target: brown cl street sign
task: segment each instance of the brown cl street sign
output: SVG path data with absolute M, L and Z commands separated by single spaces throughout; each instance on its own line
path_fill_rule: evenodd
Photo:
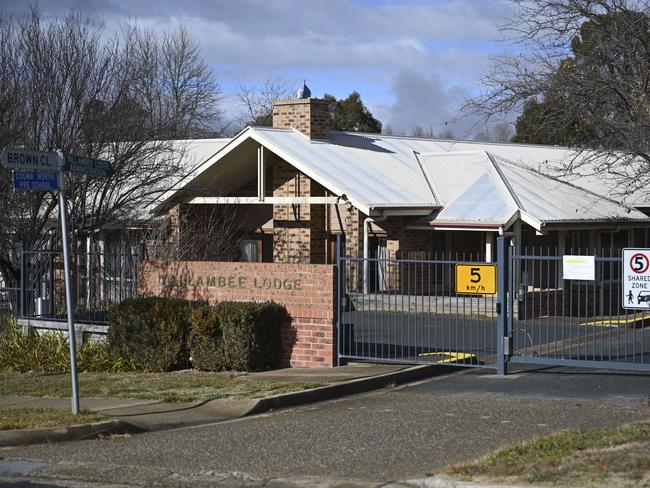
M 21 171 L 56 171 L 60 169 L 62 165 L 61 155 L 56 152 L 50 152 L 12 148 L 5 148 L 0 155 L 0 160 L 5 168 Z

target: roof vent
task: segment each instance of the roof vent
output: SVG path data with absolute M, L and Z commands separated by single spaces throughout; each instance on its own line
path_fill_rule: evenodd
M 307 99 L 311 97 L 311 90 L 307 87 L 306 82 L 306 80 L 304 80 L 303 85 L 297 92 L 296 94 L 296 98 L 301 99 Z

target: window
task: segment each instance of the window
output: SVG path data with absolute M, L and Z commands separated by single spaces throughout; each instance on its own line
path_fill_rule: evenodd
M 239 261 L 244 262 L 259 262 L 258 243 L 258 239 L 242 239 L 239 244 L 240 256 Z

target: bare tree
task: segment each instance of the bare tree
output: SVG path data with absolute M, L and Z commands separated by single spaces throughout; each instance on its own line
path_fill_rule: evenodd
M 475 133 L 474 137 L 474 141 L 481 142 L 489 142 L 493 139 L 490 133 L 486 128 Z
M 492 140 L 495 142 L 501 142 L 503 143 L 511 141 L 514 135 L 512 124 L 505 122 L 501 122 L 496 124 L 493 128 L 492 133 Z
M 219 89 L 213 75 L 198 54 L 198 48 L 184 29 L 159 36 L 129 25 L 108 41 L 101 40 L 102 27 L 72 11 L 62 18 L 45 19 L 35 7 L 23 18 L 0 18 L 0 145 L 45 150 L 61 150 L 65 153 L 110 160 L 115 168 L 114 177 L 102 179 L 70 174 L 66 178 L 72 227 L 76 234 L 89 233 L 108 224 L 119 224 L 143 218 L 147 208 L 174 182 L 191 171 L 184 163 L 185 145 L 168 139 L 184 139 L 212 133 L 219 122 Z M 29 248 L 39 248 L 49 239 L 47 231 L 56 229 L 56 200 L 52 193 L 12 192 L 8 186 L 9 173 L 1 169 L 0 181 L 0 272 L 8 280 L 16 279 L 18 250 L 22 243 Z
M 269 77 L 264 82 L 257 84 L 246 84 L 240 81 L 238 86 L 234 94 L 241 107 L 240 124 L 242 128 L 248 125 L 267 126 L 272 126 L 272 119 L 273 103 L 275 100 L 291 98 L 294 96 L 295 88 L 294 84 L 277 77 Z
M 455 140 L 457 138 L 456 137 L 452 129 L 447 127 L 443 131 L 438 134 L 438 138 L 443 139 L 451 140 Z
M 238 258 L 241 238 L 239 227 L 240 221 L 236 205 L 191 205 L 175 207 L 175 211 L 160 217 L 151 227 L 145 238 L 147 246 L 147 255 L 148 259 L 163 260 L 222 261 L 233 261 Z
M 465 109 L 490 117 L 522 110 L 528 102 L 544 106 L 528 106 L 536 130 L 546 133 L 545 143 L 557 141 L 576 148 L 575 156 L 564 162 L 559 171 L 583 174 L 604 174 L 618 185 L 617 193 L 623 194 L 636 191 L 650 183 L 650 140 L 647 136 L 650 129 L 650 7 L 646 0 L 514 0 L 518 13 L 503 28 L 508 37 L 519 42 L 522 54 L 495 59 L 495 67 L 483 80 L 485 91 L 466 105 Z

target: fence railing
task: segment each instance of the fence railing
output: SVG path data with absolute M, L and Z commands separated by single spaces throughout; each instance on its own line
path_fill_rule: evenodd
M 71 276 L 76 318 L 77 322 L 100 323 L 106 322 L 106 309 L 110 305 L 138 295 L 138 265 L 142 256 L 138 253 L 121 252 L 111 253 L 77 253 L 73 254 Z M 20 317 L 27 318 L 57 320 L 65 320 L 66 308 L 62 252 L 55 251 L 24 251 L 21 256 L 21 282 L 18 291 L 18 309 Z
M 19 311 L 19 301 L 20 287 L 13 283 L 13 286 L 0 286 L 0 315 L 4 314 L 8 314 L 17 315 Z
M 650 311 L 625 309 L 622 293 L 622 259 L 620 250 L 573 251 L 572 254 L 595 255 L 595 281 L 564 279 L 563 259 L 554 249 L 533 249 L 524 249 L 520 255 L 514 254 L 511 267 L 514 295 L 518 308 L 518 313 L 513 314 L 510 326 L 512 342 L 512 362 L 590 366 L 608 368 L 650 370 L 650 329 Z
M 339 266 L 342 272 L 339 301 L 341 308 L 339 335 L 339 354 L 342 359 L 361 359 L 416 363 L 465 364 L 469 366 L 493 366 L 496 358 L 496 295 L 460 295 L 455 292 L 455 265 L 461 263 L 480 263 L 478 254 L 447 253 L 432 259 L 401 259 L 341 257 Z

